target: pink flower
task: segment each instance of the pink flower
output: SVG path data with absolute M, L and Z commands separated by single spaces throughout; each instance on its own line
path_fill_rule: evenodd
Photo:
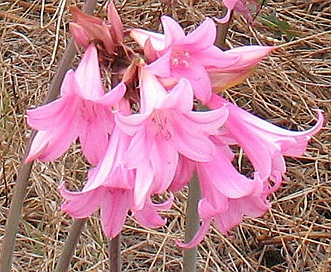
M 61 97 L 54 101 L 48 104 L 32 110 L 27 110 L 28 120 L 28 124 L 34 129 L 39 130 L 33 142 L 26 160 L 27 162 L 36 159 L 43 161 L 49 161 L 54 160 L 62 155 L 77 138 L 79 137 L 83 153 L 91 164 L 97 164 L 103 156 L 108 144 L 109 134 L 113 131 L 114 120 L 112 109 L 124 95 L 125 91 L 125 84 L 120 84 L 108 93 L 104 94 L 104 88 L 101 79 L 99 68 L 96 48 L 92 45 L 90 45 L 75 72 L 71 70 L 67 72 L 61 87 Z
M 192 85 L 194 91 L 194 95 L 204 103 L 208 102 L 212 94 L 212 88 L 217 92 L 241 82 L 252 73 L 252 67 L 258 64 L 259 61 L 275 48 L 270 46 L 245 46 L 229 50 L 224 52 L 220 49 L 213 45 L 216 37 L 216 27 L 213 21 L 208 18 L 196 29 L 187 35 L 185 35 L 183 30 L 174 20 L 166 16 L 161 17 L 164 30 L 164 35 L 139 29 L 133 29 L 130 34 L 140 45 L 145 47 L 146 58 L 152 61 L 147 68 L 154 74 L 159 77 L 165 87 L 172 86 L 182 78 L 188 79 Z
M 223 18 L 219 19 L 214 19 L 219 23 L 227 23 L 229 20 L 232 12 L 235 11 L 242 14 L 250 24 L 254 21 L 253 20 L 249 6 L 249 4 L 255 6 L 255 9 L 258 10 L 260 9 L 259 3 L 255 0 L 222 0 L 223 3 L 227 9 L 227 13 L 226 14 Z
M 176 242 L 180 247 L 194 247 L 202 240 L 207 232 L 213 218 L 218 228 L 222 233 L 226 233 L 232 228 L 241 222 L 244 215 L 255 216 L 261 216 L 269 207 L 266 200 L 261 202 L 261 196 L 265 197 L 270 190 L 266 188 L 264 183 L 256 172 L 254 178 L 250 179 L 239 173 L 232 164 L 233 154 L 226 145 L 219 146 L 211 161 L 205 162 L 197 163 L 197 169 L 202 198 L 199 202 L 198 211 L 202 224 L 199 230 L 192 240 L 188 243 Z M 245 199 L 250 208 L 245 209 L 238 204 L 242 202 L 245 208 Z
M 135 179 L 135 171 L 125 169 L 123 165 L 123 158 L 130 143 L 131 138 L 123 133 L 116 127 L 115 127 L 104 158 L 96 168 L 90 170 L 88 180 L 81 193 L 67 191 L 63 183 L 60 187 L 60 193 L 66 199 L 61 208 L 74 218 L 85 218 L 91 215 L 95 211 L 100 208 L 101 219 L 103 230 L 107 237 L 114 238 L 121 230 L 129 210 L 135 210 L 133 198 L 133 191 Z M 134 211 L 134 215 L 138 222 L 147 227 L 154 228 L 159 227 L 165 224 L 166 220 L 160 217 L 157 212 L 159 210 L 167 210 L 172 206 L 173 197 L 161 204 L 154 204 L 148 197 L 139 211 Z
M 208 230 L 212 220 L 214 220 L 219 230 L 226 234 L 232 228 L 242 222 L 244 216 L 258 217 L 264 214 L 269 208 L 268 196 L 278 188 L 282 181 L 282 176 L 286 170 L 284 156 L 300 156 L 305 152 L 309 138 L 321 129 L 323 122 L 322 112 L 318 110 L 318 120 L 314 127 L 306 131 L 300 132 L 289 131 L 268 123 L 230 103 L 217 95 L 213 95 L 209 106 L 215 109 L 219 107 L 227 107 L 229 111 L 229 116 L 218 136 L 213 136 L 214 143 L 219 147 L 210 161 L 196 163 L 202 197 L 199 202 L 198 211 L 202 224 L 199 230 L 191 241 L 187 243 L 177 242 L 179 246 L 187 248 L 196 246 L 204 237 Z M 255 169 L 254 178 L 250 179 L 239 173 L 232 164 L 233 155 L 228 145 L 238 145 L 243 148 Z M 169 187 L 177 189 L 185 182 L 178 179 Z M 181 163 L 192 169 L 191 163 L 187 161 Z M 193 170 L 184 176 L 189 177 Z M 269 184 L 269 178 L 274 184 Z
M 137 173 L 135 185 L 135 202 L 138 208 L 144 203 L 146 198 L 151 194 L 164 192 L 169 186 L 174 177 L 180 154 L 192 160 L 199 161 L 207 161 L 211 159 L 215 149 L 214 145 L 208 136 L 218 134 L 218 130 L 227 118 L 227 112 L 221 108 L 213 111 L 201 112 L 196 112 L 192 111 L 193 105 L 193 91 L 188 81 L 184 79 L 180 80 L 179 82 L 171 91 L 167 92 L 157 78 L 144 67 L 141 67 L 140 96 L 141 100 L 140 109 L 140 113 L 128 116 L 116 115 L 116 123 L 124 132 L 133 137 L 132 141 L 128 149 L 125 165 L 128 169 L 136 169 Z
M 324 119 L 321 110 L 316 110 L 318 114 L 318 119 L 316 124 L 311 129 L 304 131 L 290 131 L 271 124 L 257 117 L 234 105 L 219 96 L 214 95 L 209 105 L 212 108 L 226 107 L 229 111 L 229 116 L 224 125 L 224 129 L 221 134 L 220 138 L 226 139 L 229 144 L 236 144 L 242 147 L 252 164 L 256 172 L 258 172 L 262 180 L 270 178 L 275 181 L 279 179 L 286 171 L 285 161 L 283 156 L 300 156 L 306 151 L 308 140 L 320 130 L 323 125 Z
M 227 68 L 236 63 L 241 56 L 227 55 L 214 45 L 216 34 L 216 27 L 213 21 L 208 18 L 197 28 L 189 34 L 185 35 L 184 31 L 176 21 L 164 15 L 161 19 L 164 30 L 164 35 L 151 32 L 139 29 L 133 29 L 131 32 L 132 37 L 143 47 L 150 38 L 152 47 L 156 50 L 156 59 L 147 67 L 151 72 L 162 79 L 164 84 L 172 86 L 182 78 L 188 79 L 192 85 L 195 96 L 203 102 L 207 102 L 211 96 L 211 82 L 205 68 L 210 67 Z

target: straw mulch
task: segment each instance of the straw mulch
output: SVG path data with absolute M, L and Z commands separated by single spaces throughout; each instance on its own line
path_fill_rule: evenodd
M 269 0 L 257 18 L 253 27 L 247 25 L 244 19 L 236 15 L 230 29 L 227 44 L 231 47 L 247 44 L 280 45 L 279 49 L 263 61 L 253 76 L 245 82 L 225 92 L 224 96 L 246 109 L 271 122 L 293 130 L 302 130 L 311 127 L 316 120 L 313 108 L 323 108 L 326 120 L 324 129 L 311 141 L 305 156 L 287 159 L 288 170 L 281 188 L 272 197 L 272 208 L 263 218 L 255 219 L 248 218 L 238 227 L 233 230 L 231 237 L 224 237 L 213 227 L 199 247 L 198 271 L 313 271 L 324 272 L 331 271 L 331 125 L 331 0 L 285 1 Z M 0 74 L 1 78 L 0 111 L 0 240 L 3 236 L 5 223 L 19 166 L 31 131 L 26 123 L 25 110 L 41 104 L 47 92 L 49 83 L 70 37 L 67 24 L 71 19 L 68 6 L 76 4 L 81 7 L 82 3 L 76 0 L 33 1 L 5 0 L 0 2 Z M 35 163 L 18 233 L 13 262 L 13 271 L 53 271 L 72 221 L 59 207 L 62 201 L 57 190 L 60 181 L 66 180 L 71 189 L 80 189 L 83 184 L 88 166 L 73 147 L 68 153 L 54 163 Z M 143 229 L 129 217 L 123 230 L 122 245 L 123 271 L 181 271 L 182 251 L 174 245 L 174 238 L 183 239 L 186 192 L 180 192 L 173 210 L 165 215 L 168 219 L 168 226 L 157 230 Z M 219 16 L 221 7 L 216 0 L 179 2 L 177 6 L 165 5 L 156 0 L 128 0 L 116 2 L 125 25 L 160 30 L 159 19 L 160 14 L 168 14 L 176 18 L 188 31 L 206 16 Z M 101 232 L 99 219 L 96 213 L 89 221 L 82 235 L 73 260 L 71 271 L 106 271 L 108 267 L 107 241 Z M 241 164 L 241 171 L 249 173 L 251 169 L 244 156 L 237 156 Z M 105 1 L 100 1 L 96 13 L 99 17 L 105 18 Z M 271 20 L 273 15 L 276 23 L 267 23 L 266 16 Z

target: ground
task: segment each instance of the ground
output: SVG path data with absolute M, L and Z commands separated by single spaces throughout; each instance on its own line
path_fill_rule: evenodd
M 309 129 L 316 121 L 316 115 L 312 109 L 319 108 L 324 110 L 325 122 L 323 130 L 311 140 L 306 153 L 301 158 L 287 158 L 287 170 L 282 187 L 271 196 L 272 209 L 261 218 L 255 219 L 248 218 L 231 232 L 231 237 L 222 236 L 214 226 L 199 247 L 198 260 L 198 271 L 311 271 L 326 272 L 331 270 L 331 88 L 331 0 L 283 1 L 271 0 L 266 2 L 251 27 L 237 13 L 231 25 L 227 41 L 227 48 L 248 44 L 278 45 L 278 49 L 263 61 L 253 76 L 241 84 L 226 91 L 223 95 L 240 106 L 273 123 L 294 130 Z M 71 17 L 68 6 L 73 5 L 83 6 L 81 2 L 74 0 L 35 1 L 5 0 L 0 2 L 0 88 L 0 239 L 3 239 L 6 220 L 18 171 L 31 131 L 26 122 L 26 109 L 40 105 L 46 96 L 50 82 L 70 37 L 68 27 Z M 17 237 L 13 263 L 13 271 L 53 271 L 73 219 L 59 209 L 62 201 L 57 189 L 60 182 L 65 180 L 77 188 L 83 184 L 88 166 L 73 148 L 54 163 L 35 163 L 32 173 Z M 170 213 L 164 214 L 168 219 L 168 223 L 163 229 L 153 230 L 140 227 L 129 217 L 122 232 L 122 251 L 123 271 L 181 271 L 182 251 L 174 245 L 174 239 L 183 237 L 187 191 L 176 194 L 177 203 Z M 221 7 L 217 0 L 201 1 L 178 1 L 177 5 L 162 4 L 156 0 L 115 1 L 125 26 L 160 30 L 159 15 L 166 14 L 173 16 L 189 31 L 207 16 L 219 16 Z M 70 271 L 106 271 L 108 267 L 107 241 L 101 231 L 97 213 L 90 218 L 77 247 Z M 105 1 L 99 0 L 95 14 L 105 19 Z M 242 171 L 250 172 L 250 166 L 243 160 Z

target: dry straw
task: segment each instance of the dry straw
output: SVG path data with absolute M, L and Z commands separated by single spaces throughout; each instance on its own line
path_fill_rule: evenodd
M 254 76 L 242 84 L 227 91 L 224 95 L 230 100 L 264 118 L 289 129 L 298 130 L 306 129 L 314 124 L 315 118 L 312 108 L 324 109 L 326 123 L 320 134 L 314 137 L 305 155 L 299 158 L 287 160 L 288 169 L 283 186 L 272 197 L 273 208 L 262 219 L 246 219 L 242 225 L 233 230 L 231 238 L 224 237 L 214 227 L 199 248 L 198 257 L 198 271 L 305 271 L 328 272 L 331 266 L 331 130 L 331 1 L 320 0 L 304 1 L 295 0 L 285 1 L 269 0 L 252 27 L 247 25 L 243 19 L 236 15 L 230 28 L 227 43 L 228 48 L 248 44 L 281 45 L 278 50 L 262 62 Z M 69 4 L 83 4 L 74 0 L 35 1 L 6 0 L 0 2 L 0 170 L 0 239 L 3 238 L 5 223 L 19 165 L 31 130 L 26 125 L 25 110 L 42 103 L 57 65 L 69 40 L 68 23 L 71 19 L 68 8 Z M 71 218 L 58 209 L 62 201 L 57 190 L 60 181 L 66 180 L 71 189 L 80 189 L 83 184 L 88 167 L 76 149 L 72 148 L 68 154 L 54 163 L 38 163 L 34 165 L 19 227 L 13 262 L 13 271 L 54 271 L 57 260 L 72 222 Z M 171 212 L 166 214 L 168 222 L 164 228 L 157 230 L 144 229 L 137 225 L 133 219 L 129 218 L 123 230 L 122 245 L 123 271 L 181 271 L 182 251 L 174 246 L 174 238 L 183 238 L 185 205 L 188 192 L 181 192 L 176 195 L 178 201 Z M 116 2 L 125 25 L 160 30 L 159 19 L 160 14 L 168 14 L 177 19 L 189 31 L 206 16 L 220 15 L 220 7 L 217 0 L 179 2 L 175 5 L 165 5 L 156 0 L 127 0 Z M 75 252 L 71 271 L 106 271 L 108 267 L 107 240 L 103 236 L 97 214 L 89 219 Z M 286 22 L 291 27 L 290 32 L 280 26 L 269 24 L 260 17 L 270 18 L 274 13 L 278 22 Z M 243 154 L 238 150 L 238 163 L 243 173 L 252 171 Z M 105 17 L 105 1 L 99 1 L 97 16 Z

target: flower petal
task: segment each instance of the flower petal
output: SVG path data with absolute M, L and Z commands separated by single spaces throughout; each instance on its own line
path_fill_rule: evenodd
M 128 198 L 129 200 L 128 192 L 125 190 L 116 189 L 112 190 L 107 191 L 107 192 L 103 198 L 99 199 L 101 203 L 101 219 L 103 230 L 106 236 L 110 238 L 114 238 L 120 233 L 125 221 L 126 217 L 129 207 L 129 203 Z
M 80 91 L 83 98 L 87 99 L 94 100 L 100 97 L 104 94 L 104 89 L 101 78 L 98 60 L 97 51 L 96 47 L 92 43 L 87 49 L 84 55 L 75 72 L 75 77 L 80 87 Z

